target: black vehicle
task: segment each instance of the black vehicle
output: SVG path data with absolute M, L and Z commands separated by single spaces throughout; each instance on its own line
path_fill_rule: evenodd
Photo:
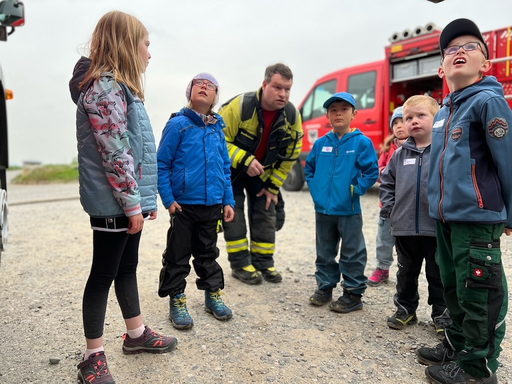
M 13 92 L 5 88 L 1 64 L 0 65 L 0 261 L 2 251 L 6 250 L 8 231 L 8 219 L 7 188 L 6 171 L 9 165 L 8 156 L 8 129 L 6 101 L 13 98 Z M 0 0 L 0 41 L 6 42 L 9 36 L 14 32 L 16 27 L 24 25 L 24 6 L 22 2 L 15 0 Z

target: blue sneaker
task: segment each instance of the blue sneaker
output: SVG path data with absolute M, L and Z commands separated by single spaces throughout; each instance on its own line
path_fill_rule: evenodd
M 229 320 L 232 316 L 232 312 L 224 303 L 221 297 L 223 291 L 219 290 L 214 292 L 207 290 L 205 290 L 205 304 L 206 308 L 205 309 L 207 313 L 212 313 L 215 318 L 219 320 Z
M 193 320 L 189 314 L 186 304 L 186 294 L 182 293 L 170 298 L 170 313 L 169 317 L 174 328 L 179 329 L 188 329 L 193 327 Z

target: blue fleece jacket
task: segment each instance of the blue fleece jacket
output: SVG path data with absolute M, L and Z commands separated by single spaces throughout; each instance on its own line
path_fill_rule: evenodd
M 332 131 L 315 142 L 306 162 L 305 175 L 315 206 L 316 211 L 323 214 L 344 216 L 357 214 L 361 213 L 360 196 L 364 195 L 369 188 L 374 185 L 378 178 L 379 174 L 378 160 L 371 140 L 358 129 L 352 129 L 352 131 L 343 135 L 341 139 Z

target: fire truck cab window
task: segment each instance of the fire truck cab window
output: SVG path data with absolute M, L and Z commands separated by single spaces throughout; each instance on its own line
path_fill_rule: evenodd
M 334 79 L 327 82 L 318 85 L 310 94 L 304 103 L 301 109 L 302 116 L 302 120 L 305 121 L 309 120 L 325 115 L 326 111 L 323 107 L 323 103 L 336 92 L 337 80 Z
M 375 97 L 376 81 L 377 75 L 375 71 L 374 71 L 364 73 L 350 76 L 348 80 L 348 92 L 352 94 L 357 104 L 357 109 L 367 109 L 375 107 Z

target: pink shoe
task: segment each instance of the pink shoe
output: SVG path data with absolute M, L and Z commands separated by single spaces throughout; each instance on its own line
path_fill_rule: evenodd
M 374 287 L 378 286 L 382 283 L 389 280 L 389 270 L 385 270 L 378 268 L 377 268 L 369 279 L 368 281 L 368 285 Z

